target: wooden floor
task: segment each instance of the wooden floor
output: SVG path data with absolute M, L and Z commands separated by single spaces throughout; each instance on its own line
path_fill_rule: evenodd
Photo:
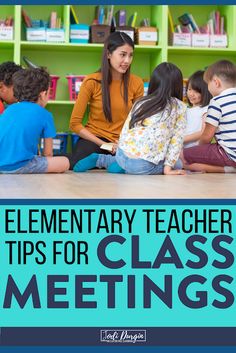
M 64 174 L 24 175 L 0 175 L 0 199 L 22 198 L 33 199 L 66 198 L 70 199 L 109 198 L 113 199 L 126 198 L 145 198 L 149 199 L 178 198 L 236 198 L 236 174 L 194 174 L 182 176 L 143 176 L 123 175 L 109 174 L 104 171 L 93 171 L 86 173 L 78 173 L 68 172 Z

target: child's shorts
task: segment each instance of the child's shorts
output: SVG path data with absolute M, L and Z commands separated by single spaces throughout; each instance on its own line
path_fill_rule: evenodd
M 211 165 L 220 166 L 224 167 L 225 166 L 229 166 L 236 167 L 236 162 L 235 162 L 231 159 L 230 159 L 224 150 L 219 144 L 215 143 L 213 144 L 205 144 L 183 149 L 183 153 L 185 161 L 189 164 L 197 163 Z
M 24 166 L 15 170 L 7 171 L 0 171 L 0 173 L 13 174 L 37 174 L 46 173 L 48 169 L 48 162 L 46 157 L 38 156 L 34 156 L 32 160 L 31 160 Z

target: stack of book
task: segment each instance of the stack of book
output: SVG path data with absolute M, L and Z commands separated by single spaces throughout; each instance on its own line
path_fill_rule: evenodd
M 113 19 L 114 5 L 113 5 L 106 7 L 102 5 L 98 6 L 97 5 L 96 10 L 95 17 L 93 21 L 93 25 L 98 25 L 96 24 L 105 25 L 111 26 L 112 24 Z
M 50 14 L 49 21 L 45 21 L 41 19 L 31 19 L 24 9 L 22 9 L 22 16 L 26 29 L 26 37 L 27 41 L 39 41 L 56 42 L 60 43 L 65 41 L 65 32 L 63 28 L 62 22 L 56 11 L 52 11 Z
M 197 22 L 192 14 L 188 13 L 184 13 L 184 14 L 178 17 L 178 22 L 179 20 L 180 24 L 174 25 L 174 24 L 170 11 L 168 13 L 170 29 L 172 33 L 192 33 L 216 35 L 221 35 L 225 34 L 225 23 L 224 16 L 221 16 L 220 12 L 218 11 L 214 11 L 210 14 L 208 22 L 201 26 L 198 25 Z
M 171 37 L 171 41 L 174 46 L 182 46 L 205 47 L 227 47 L 227 36 L 225 30 L 225 22 L 224 18 L 219 11 L 215 11 L 211 12 L 209 20 L 204 25 L 200 26 L 197 22 L 192 14 L 186 13 L 178 17 L 179 24 L 175 25 L 171 15 L 170 10 L 168 10 L 169 26 Z
M 56 11 L 52 11 L 49 18 L 49 21 L 45 21 L 41 19 L 36 19 L 32 20 L 29 15 L 28 15 L 24 9 L 22 9 L 22 17 L 26 28 L 37 28 L 42 27 L 54 29 L 61 29 L 62 27 L 62 22 L 60 17 L 58 17 L 58 15 Z
M 0 27 L 4 27 L 13 26 L 13 17 L 10 16 L 5 19 L 0 19 Z

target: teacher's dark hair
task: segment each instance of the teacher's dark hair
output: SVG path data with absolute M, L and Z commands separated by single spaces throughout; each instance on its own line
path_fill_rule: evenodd
M 104 114 L 108 122 L 112 122 L 110 95 L 109 85 L 110 85 L 112 81 L 112 77 L 110 63 L 108 56 L 109 52 L 110 54 L 118 48 L 126 44 L 134 49 L 134 43 L 132 39 L 125 33 L 117 31 L 118 32 L 111 33 L 107 39 L 104 44 L 102 63 L 100 71 L 102 76 L 102 98 L 103 108 Z M 128 87 L 130 75 L 130 66 L 127 71 L 123 75 L 121 85 L 123 82 L 123 95 L 124 101 L 127 106 L 128 102 Z

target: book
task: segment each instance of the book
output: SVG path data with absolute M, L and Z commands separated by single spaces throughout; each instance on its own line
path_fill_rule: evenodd
M 220 33 L 220 13 L 219 11 L 215 11 L 215 34 L 219 35 Z
M 79 21 L 75 11 L 75 9 L 71 4 L 70 7 L 71 23 L 74 24 L 79 24 Z
M 114 5 L 112 5 L 108 8 L 107 15 L 107 25 L 110 25 L 111 26 L 113 15 L 114 9 Z
M 114 15 L 112 18 L 111 25 L 111 27 L 116 28 L 117 27 L 116 23 L 116 19 Z
M 131 27 L 135 27 L 137 18 L 137 12 L 134 12 L 131 23 Z
M 126 24 L 126 10 L 119 10 L 117 13 L 117 25 L 120 26 L 125 26 Z
M 193 32 L 200 33 L 199 27 L 198 26 L 192 14 L 184 13 L 186 14 L 181 15 L 178 19 L 183 26 L 186 26 L 191 25 L 191 26 L 193 30 Z
M 224 28 L 224 17 L 221 17 L 220 21 L 221 19 L 220 24 L 220 34 L 224 34 L 225 33 Z
M 52 11 L 50 17 L 50 28 L 55 29 L 56 27 L 57 17 L 57 13 L 56 11 Z
M 173 20 L 169 7 L 168 8 L 168 13 L 169 27 L 172 33 L 174 33 L 175 29 L 174 31 L 174 24 Z
M 188 14 L 190 21 L 190 23 L 193 29 L 196 33 L 200 33 L 199 27 L 198 26 L 192 14 Z
M 13 26 L 13 18 L 10 16 L 6 18 L 5 22 L 5 26 Z
M 22 9 L 22 14 L 23 20 L 25 24 L 25 25 L 27 28 L 32 27 L 32 22 L 30 17 L 29 17 L 24 9 Z
M 115 144 L 113 143 L 104 143 L 99 147 L 102 149 L 112 152 L 113 150 L 113 148 Z
M 189 23 L 190 25 L 190 20 L 188 14 L 186 13 L 184 14 L 179 17 L 178 18 L 179 21 L 182 25 L 187 26 Z
M 98 24 L 104 24 L 105 11 L 103 6 L 99 6 L 98 20 Z

